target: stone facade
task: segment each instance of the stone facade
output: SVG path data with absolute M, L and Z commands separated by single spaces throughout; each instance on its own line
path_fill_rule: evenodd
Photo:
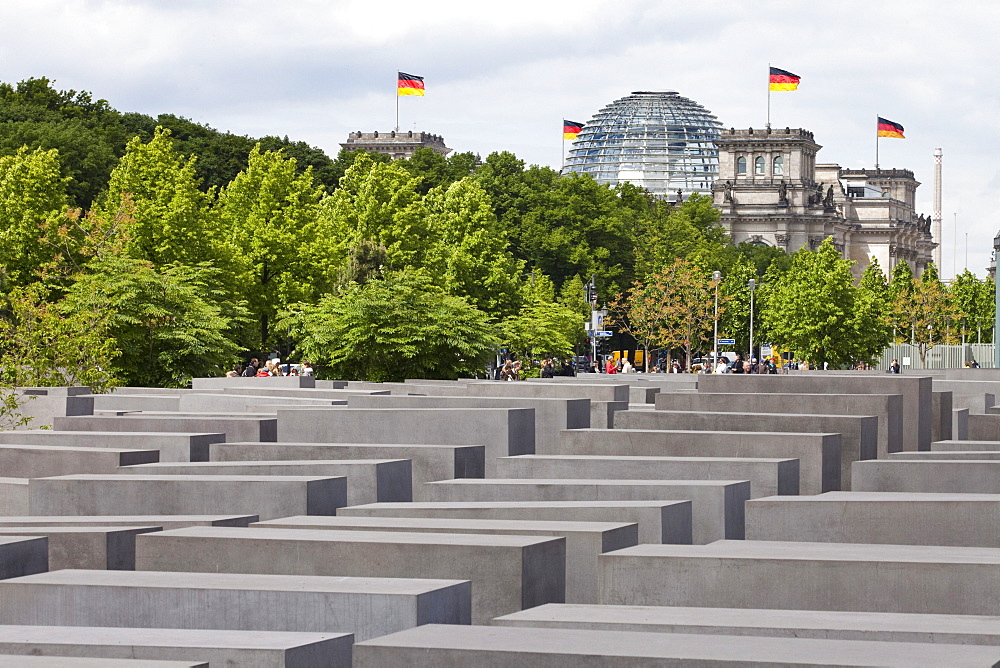
M 816 157 L 821 147 L 809 131 L 802 129 L 751 129 L 726 129 L 718 140 L 720 177 L 713 187 L 714 204 L 722 213 L 721 221 L 735 243 L 747 242 L 779 247 L 791 253 L 803 247 L 816 249 L 825 238 L 832 236 L 835 247 L 845 258 L 856 261 L 852 271 L 859 278 L 872 257 L 876 258 L 887 276 L 898 262 L 907 261 L 915 275 L 919 276 L 931 261 L 936 244 L 931 237 L 931 216 L 916 215 L 915 193 L 919 184 L 911 171 L 900 169 L 852 170 L 833 164 L 817 164 Z
M 350 133 L 346 142 L 341 143 L 341 147 L 350 150 L 361 150 L 388 154 L 393 160 L 410 158 L 418 148 L 429 148 L 444 157 L 453 150 L 445 145 L 443 137 L 427 133 L 410 131 L 402 132 L 393 131 L 381 133 L 377 131 L 366 133 L 359 131 Z

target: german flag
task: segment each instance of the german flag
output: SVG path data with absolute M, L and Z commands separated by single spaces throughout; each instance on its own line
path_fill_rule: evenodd
M 408 95 L 423 96 L 425 95 L 424 77 L 398 72 L 398 96 Z
M 800 81 L 800 77 L 790 72 L 774 67 L 770 67 L 769 88 L 770 91 L 787 91 L 796 90 Z
M 882 137 L 897 138 L 904 139 L 904 129 L 902 125 L 886 119 L 878 117 L 877 130 L 877 136 Z
M 563 126 L 564 139 L 575 139 L 585 125 L 585 124 L 571 121 L 565 120 L 564 119 Z

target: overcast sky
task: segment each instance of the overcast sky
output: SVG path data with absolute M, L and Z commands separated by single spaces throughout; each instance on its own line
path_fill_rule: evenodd
M 880 139 L 880 166 L 912 169 L 923 185 L 918 191 L 918 213 L 932 213 L 933 148 L 944 150 L 944 228 L 942 277 L 964 269 L 968 233 L 968 267 L 983 276 L 1000 222 L 1000 48 L 1000 3 L 995 0 L 905 0 L 803 2 L 799 0 L 572 1 L 512 0 L 501 3 L 449 0 L 417 2 L 322 0 L 10 0 L 0 3 L 0 79 L 9 82 L 46 75 L 61 89 L 87 90 L 119 110 L 182 115 L 220 130 L 253 136 L 284 135 L 322 148 L 333 157 L 351 130 L 391 130 L 394 124 L 396 70 L 426 77 L 427 96 L 400 98 L 400 127 L 439 133 L 455 151 L 512 151 L 527 162 L 559 167 L 562 159 L 561 123 L 564 118 L 584 122 L 606 104 L 635 90 L 675 90 L 707 107 L 727 128 L 765 125 L 768 63 L 802 76 L 799 91 L 772 94 L 772 125 L 811 129 L 823 147 L 817 160 L 853 168 L 874 166 L 876 114 L 904 125 L 906 140 Z

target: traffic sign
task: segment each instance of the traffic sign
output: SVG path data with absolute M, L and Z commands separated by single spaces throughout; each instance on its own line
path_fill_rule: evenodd
M 614 333 L 610 331 L 596 331 L 595 336 L 599 338 L 604 338 L 611 337 Z
M 718 342 L 721 345 L 732 345 L 736 344 L 735 339 L 719 339 Z

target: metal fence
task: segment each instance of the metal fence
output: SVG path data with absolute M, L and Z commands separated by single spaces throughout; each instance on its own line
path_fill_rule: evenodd
M 986 344 L 942 345 L 935 345 L 927 351 L 925 364 L 921 364 L 918 346 L 909 344 L 894 345 L 886 349 L 876 368 L 887 371 L 892 359 L 897 359 L 903 369 L 932 369 L 963 368 L 974 360 L 983 368 L 994 368 L 994 343 Z

